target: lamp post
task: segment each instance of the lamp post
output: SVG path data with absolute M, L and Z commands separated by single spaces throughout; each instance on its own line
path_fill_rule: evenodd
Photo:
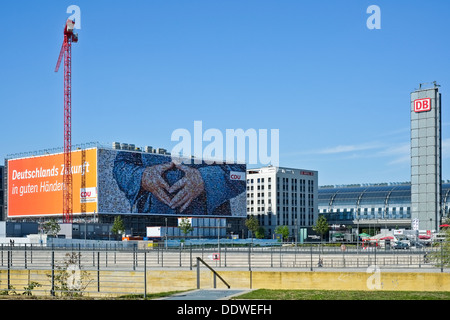
M 168 241 L 167 236 L 167 230 L 168 232 L 167 227 L 168 229 L 167 222 L 167 217 L 165 217 L 165 247 L 167 250 L 167 244 L 168 246 L 167 241 Z

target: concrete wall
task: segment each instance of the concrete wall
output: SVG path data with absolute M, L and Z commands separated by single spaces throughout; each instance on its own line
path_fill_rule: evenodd
M 437 272 L 419 273 L 387 272 L 374 272 L 370 273 L 360 272 L 297 272 L 275 271 L 220 271 L 219 274 L 228 282 L 232 289 L 258 289 L 262 288 L 271 289 L 336 290 L 358 290 L 365 291 L 372 290 L 407 291 L 450 291 L 450 274 Z M 83 296 L 98 297 L 116 296 L 127 294 L 144 294 L 144 273 L 138 271 L 134 272 L 126 271 L 86 271 L 89 278 L 88 285 L 84 292 Z M 147 293 L 190 290 L 197 288 L 197 270 L 147 270 Z M 43 286 L 33 290 L 33 295 L 49 295 L 51 270 L 10 270 L 10 284 L 16 289 L 17 293 L 22 293 L 25 286 L 32 281 L 39 282 Z M 206 269 L 201 269 L 200 276 L 200 289 L 213 288 L 213 273 Z M 7 289 L 7 270 L 0 270 L 0 291 Z M 217 278 L 217 288 L 227 288 L 224 284 Z
M 314 289 L 323 290 L 381 290 L 404 291 L 450 291 L 450 274 L 446 273 L 413 273 L 391 272 L 374 272 L 370 273 L 360 272 L 299 272 L 271 271 L 260 271 L 246 272 L 228 271 L 219 273 L 231 286 L 231 288 L 274 289 L 297 289 L 310 290 Z M 212 285 L 212 282 L 204 281 L 200 286 L 206 288 Z M 225 286 L 217 279 L 218 287 L 224 288 Z

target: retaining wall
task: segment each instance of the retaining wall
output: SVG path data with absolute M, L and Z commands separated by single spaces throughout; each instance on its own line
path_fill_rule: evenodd
M 374 272 L 353 272 L 325 271 L 311 272 L 281 271 L 248 271 L 227 270 L 217 272 L 230 285 L 231 289 L 258 289 L 262 288 L 271 289 L 338 290 L 359 290 L 363 291 L 372 290 L 407 291 L 450 291 L 450 274 L 437 272 L 385 272 L 378 270 L 371 270 Z M 143 271 L 87 271 L 88 285 L 83 291 L 83 296 L 102 297 L 115 296 L 129 294 L 143 294 L 145 290 L 144 284 L 147 283 L 146 292 L 151 293 L 197 289 L 197 270 L 169 270 L 147 270 L 146 276 Z M 47 270 L 10 270 L 9 275 L 4 269 L 0 273 L 0 291 L 6 290 L 8 284 L 20 295 L 33 280 L 42 286 L 32 290 L 32 295 L 50 295 L 51 285 L 51 273 Z M 205 268 L 200 270 L 200 289 L 214 288 L 213 273 Z M 227 288 L 217 276 L 216 281 L 216 288 Z

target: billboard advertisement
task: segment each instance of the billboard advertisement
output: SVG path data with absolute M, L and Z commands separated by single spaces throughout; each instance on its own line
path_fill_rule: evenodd
M 61 215 L 63 210 L 63 182 L 64 162 L 64 153 L 16 159 L 11 159 L 7 161 L 8 174 L 8 196 L 7 200 L 8 210 L 8 217 L 14 217 L 48 215 Z M 97 210 L 97 150 L 95 149 L 72 151 L 71 157 L 73 188 L 73 214 L 88 213 L 92 213 Z
M 98 212 L 106 214 L 124 214 L 129 213 L 171 215 L 188 215 L 233 216 L 246 217 L 246 212 L 246 164 L 237 164 L 195 163 L 191 161 L 180 163 L 179 159 L 170 156 L 151 153 L 103 149 L 98 149 Z

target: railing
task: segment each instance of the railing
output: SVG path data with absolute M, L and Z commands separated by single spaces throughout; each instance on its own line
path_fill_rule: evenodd
M 210 265 L 209 265 L 205 262 L 199 257 L 197 257 L 197 289 L 200 289 L 200 262 L 204 265 L 210 270 L 212 271 L 214 276 L 213 281 L 213 287 L 216 288 L 216 277 L 218 277 L 228 288 L 229 290 L 230 286 Z
M 216 276 L 223 270 L 232 270 L 285 269 L 300 271 L 313 271 L 343 269 L 353 271 L 363 271 L 372 266 L 393 270 L 447 272 L 450 265 L 449 243 L 443 242 L 434 246 L 421 249 L 396 250 L 372 249 L 363 250 L 349 247 L 344 250 L 340 247 L 329 247 L 318 244 L 298 246 L 254 247 L 250 245 L 246 247 L 205 247 L 181 246 L 177 248 L 151 247 L 143 249 L 136 246 L 125 248 L 114 246 L 91 248 L 76 247 L 64 248 L 51 248 L 36 246 L 0 246 L 0 294 L 28 294 L 77 295 L 86 294 L 91 295 L 126 294 L 130 292 L 137 292 L 145 296 L 147 292 L 147 271 L 176 269 L 193 270 L 194 265 L 199 269 L 199 261 L 207 266 Z
M 352 248 L 329 247 L 321 245 L 310 245 L 286 247 L 282 246 L 274 247 L 254 247 L 250 245 L 245 247 L 206 247 L 180 246 L 176 248 L 164 248 L 164 246 L 158 246 L 141 249 L 136 246 L 125 248 L 111 246 L 94 248 L 72 247 L 67 248 L 57 247 L 50 248 L 37 246 L 0 246 L 0 269 L 9 267 L 21 269 L 27 269 L 50 268 L 53 254 L 56 261 L 61 261 L 67 253 L 75 253 L 79 256 L 78 263 L 86 268 L 95 268 L 99 267 L 109 269 L 134 270 L 143 266 L 144 262 L 150 267 L 179 267 L 192 269 L 195 257 L 199 257 L 205 261 L 210 260 L 214 267 L 237 268 L 315 268 L 320 259 L 323 267 L 335 268 L 352 267 L 362 267 L 375 263 L 379 265 L 393 268 L 399 267 L 435 268 L 443 263 L 444 267 L 448 262 L 448 244 L 434 246 L 420 249 L 391 250 L 369 248 L 365 250 Z

